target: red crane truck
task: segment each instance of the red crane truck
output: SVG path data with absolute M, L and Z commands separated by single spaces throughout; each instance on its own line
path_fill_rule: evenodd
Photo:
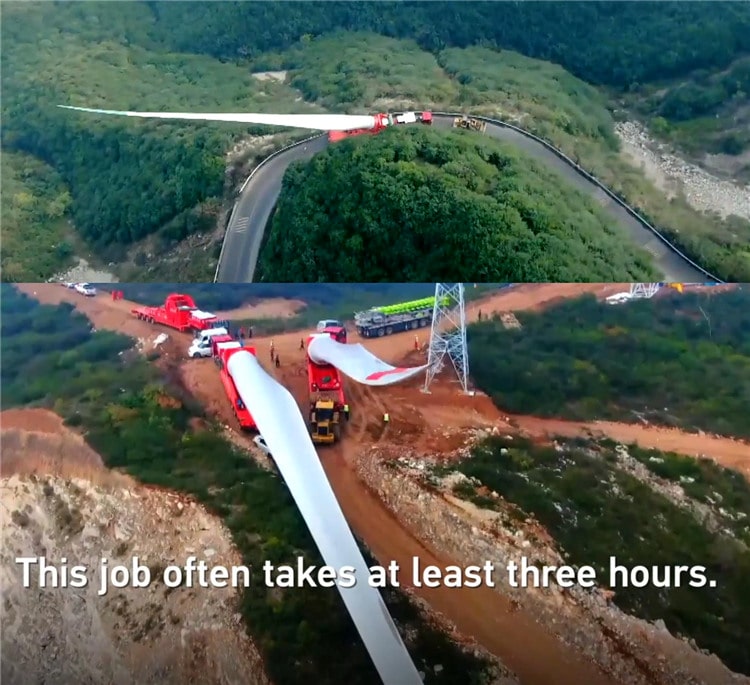
M 330 364 L 317 364 L 311 360 L 308 354 L 307 359 L 308 383 L 311 404 L 320 399 L 333 399 L 338 410 L 343 410 L 346 403 L 341 374 L 337 368 Z M 346 330 L 342 327 L 331 327 L 325 329 L 321 332 L 329 335 L 338 342 L 346 344 Z M 308 339 L 307 344 L 315 337 L 311 335 Z
M 370 128 L 347 130 L 349 131 L 330 131 L 328 134 L 328 139 L 331 143 L 339 141 L 349 137 L 364 134 L 375 134 L 392 125 L 398 125 L 418 122 L 427 125 L 432 125 L 433 119 L 431 112 L 402 112 L 404 113 L 393 114 L 381 113 L 373 115 L 374 121 L 374 125 Z
M 181 332 L 189 331 L 198 332 L 204 330 L 228 325 L 228 321 L 222 321 L 213 313 L 202 311 L 197 307 L 193 298 L 187 294 L 171 293 L 167 297 L 163 306 L 143 306 L 132 309 L 131 313 L 139 319 L 152 323 L 157 323 L 177 330 Z
M 227 370 L 227 363 L 232 355 L 239 351 L 246 351 L 256 356 L 256 349 L 252 347 L 243 347 L 239 341 L 229 340 L 230 341 L 214 342 L 213 346 L 215 351 L 214 360 L 220 371 L 220 378 L 226 394 L 232 406 L 233 412 L 242 431 L 257 432 L 258 428 L 250 412 L 244 403 L 231 376 Z

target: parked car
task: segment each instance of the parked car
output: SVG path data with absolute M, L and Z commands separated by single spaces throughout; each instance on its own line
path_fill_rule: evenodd
M 96 289 L 88 283 L 77 283 L 74 287 L 76 291 L 80 294 L 88 297 L 92 297 L 96 295 Z

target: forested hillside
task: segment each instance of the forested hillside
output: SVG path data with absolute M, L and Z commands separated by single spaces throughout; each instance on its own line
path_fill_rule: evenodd
M 69 263 L 72 248 L 68 240 L 70 231 L 65 218 L 71 202 L 71 197 L 61 178 L 53 169 L 31 156 L 25 154 L 4 152 L 0 166 L 2 195 L 2 252 L 0 266 L 5 280 L 16 281 L 28 281 L 43 280 L 56 269 Z M 40 245 L 46 245 L 49 249 L 39 249 Z
M 270 235 L 258 268 L 264 281 L 391 281 L 401 278 L 414 281 L 466 279 L 476 281 L 523 281 L 636 280 L 655 277 L 648 255 L 627 243 L 595 203 L 566 184 L 561 178 L 516 153 L 510 146 L 467 134 L 439 132 L 422 128 L 391 129 L 374 137 L 351 138 L 332 147 L 304 166 L 297 166 L 287 174 Z
M 673 77 L 697 68 L 710 69 L 725 66 L 739 51 L 749 51 L 747 37 L 750 33 L 750 6 L 744 3 L 717 2 L 705 3 L 661 2 L 620 3 L 616 2 L 453 3 L 449 2 L 399 3 L 320 2 L 314 3 L 150 3 L 156 18 L 148 37 L 179 51 L 207 53 L 219 57 L 253 56 L 269 50 L 285 49 L 305 34 L 317 35 L 338 29 L 371 31 L 398 38 L 415 38 L 420 46 L 430 51 L 481 44 L 515 50 L 527 55 L 558 63 L 588 82 L 624 86 Z
M 506 50 L 554 61 L 588 82 L 629 90 L 701 69 L 720 72 L 748 50 L 742 38 L 750 34 L 750 5 L 742 3 L 412 3 L 207 3 L 197 2 L 3 3 L 2 148 L 31 154 L 54 168 L 47 185 L 63 183 L 70 196 L 68 218 L 98 253 L 119 261 L 124 247 L 158 231 L 171 242 L 215 227 L 221 200 L 226 203 L 236 180 L 226 152 L 238 139 L 269 131 L 258 127 L 108 119 L 56 109 L 58 103 L 147 110 L 307 112 L 324 110 L 355 111 L 402 106 L 446 107 L 510 118 L 558 145 L 638 207 L 696 260 L 726 279 L 750 280 L 750 224 L 699 215 L 680 200 L 669 202 L 617 157 L 617 142 L 603 94 L 555 65 L 535 61 Z M 680 118 L 685 92 L 669 92 L 663 105 L 651 100 L 645 109 Z M 26 263 L 3 274 L 6 279 L 63 266 L 65 255 L 52 256 L 47 265 Z M 254 79 L 250 72 L 269 69 L 288 71 L 286 82 Z M 687 97 L 714 102 L 719 91 Z M 732 83 L 745 72 L 731 65 Z M 744 91 L 723 84 L 728 97 Z M 190 211 L 201 202 L 206 211 Z
M 578 419 L 612 419 L 637 422 L 641 420 L 750 438 L 747 407 L 750 403 L 750 290 L 744 289 L 715 295 L 663 293 L 654 298 L 612 307 L 588 297 L 563 303 L 542 313 L 521 312 L 517 316 L 523 327 L 519 330 L 506 330 L 498 319 L 470 326 L 469 337 L 473 375 L 479 387 L 488 393 L 499 406 L 511 412 Z

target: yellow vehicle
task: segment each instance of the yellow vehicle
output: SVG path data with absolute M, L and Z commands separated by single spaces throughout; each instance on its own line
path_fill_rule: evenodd
M 319 399 L 311 402 L 310 419 L 310 430 L 313 443 L 318 444 L 332 444 L 339 440 L 340 436 L 340 420 L 341 410 L 335 401 L 328 399 Z
M 465 114 L 464 116 L 455 118 L 453 124 L 453 128 L 463 128 L 469 130 L 473 130 L 481 133 L 485 132 L 487 126 L 486 122 L 478 119 L 468 117 Z

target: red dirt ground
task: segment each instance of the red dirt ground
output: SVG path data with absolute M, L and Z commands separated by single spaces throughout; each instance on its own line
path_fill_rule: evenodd
M 704 453 L 720 463 L 748 474 L 750 467 L 750 445 L 726 438 L 700 436 L 657 428 L 606 422 L 581 423 L 505 415 L 483 394 L 469 397 L 459 394 L 458 386 L 446 379 L 437 381 L 429 395 L 421 393 L 419 380 L 415 379 L 400 386 L 373 388 L 348 382 L 346 391 L 353 412 L 341 443 L 321 452 L 321 460 L 343 510 L 353 529 L 381 561 L 395 559 L 405 566 L 416 555 L 427 563 L 443 566 L 453 563 L 415 538 L 359 479 L 351 465 L 357 453 L 377 443 L 440 452 L 451 452 L 462 443 L 461 429 L 502 425 L 511 433 L 510 419 L 531 435 L 604 433 L 617 440 L 694 455 Z M 515 608 L 503 596 L 487 588 L 472 589 L 420 588 L 417 593 L 457 626 L 460 633 L 471 636 L 517 673 L 524 685 L 602 684 L 614 682 L 594 665 L 575 656 L 547 630 Z M 480 309 L 484 313 L 541 308 L 562 299 L 591 291 L 601 298 L 628 289 L 628 285 L 543 284 L 519 286 L 507 292 L 499 291 L 467 307 L 470 320 L 474 320 Z M 101 297 L 86 299 L 57 285 L 37 284 L 20 287 L 44 302 L 70 301 L 89 316 L 97 327 L 117 330 L 142 337 L 154 335 L 154 327 L 129 317 L 130 303 Z M 299 347 L 300 339 L 308 335 L 306 331 L 253 340 L 261 364 L 293 392 L 302 407 L 307 401 L 305 354 Z M 183 382 L 205 406 L 232 427 L 236 425 L 213 364 L 208 360 L 187 360 L 179 367 Z M 424 356 L 415 350 L 412 334 L 401 334 L 362 343 L 379 357 L 392 363 L 423 364 Z M 270 342 L 282 358 L 279 370 L 270 365 Z M 388 411 L 392 420 L 386 429 L 381 422 L 384 411 Z M 360 342 L 355 332 L 349 342 Z
M 280 318 L 291 318 L 307 307 L 306 303 L 299 300 L 293 300 L 282 298 L 273 298 L 255 303 L 246 305 L 234 309 L 215 312 L 220 319 L 234 320 Z

